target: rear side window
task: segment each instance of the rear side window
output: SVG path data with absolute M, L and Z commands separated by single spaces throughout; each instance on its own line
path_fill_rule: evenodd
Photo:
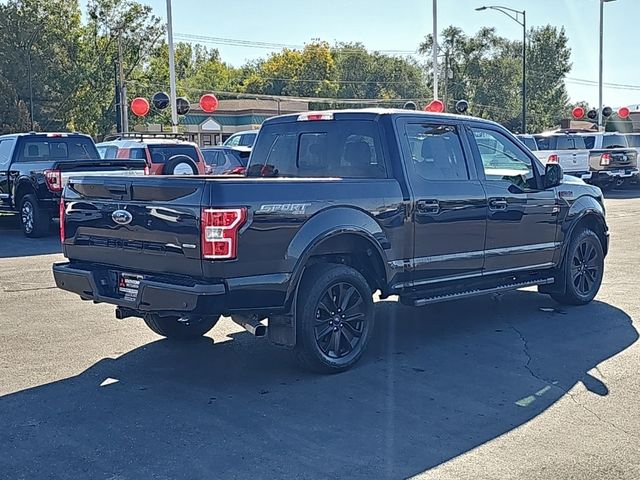
M 414 174 L 425 180 L 469 180 L 469 175 L 466 162 L 457 129 L 453 126 L 430 124 L 407 124 L 405 128 L 406 137 L 412 157 Z
M 224 161 L 220 154 L 219 150 L 203 150 L 202 152 L 206 163 L 210 166 L 218 166 L 224 163 Z
M 130 150 L 129 154 L 129 158 L 132 159 L 141 159 L 146 160 L 146 154 L 145 149 L 141 148 L 134 148 Z
M 586 148 L 590 150 L 595 148 L 595 141 L 596 137 L 594 136 L 585 136 L 583 137 L 585 142 Z
M 157 144 L 159 145 L 148 145 L 151 157 L 151 162 L 155 164 L 162 164 L 166 163 L 176 156 L 187 156 L 197 164 L 199 160 L 195 147 L 188 145 Z
M 263 127 L 255 145 L 248 170 L 248 176 L 332 177 L 355 178 L 386 178 L 387 174 L 381 151 L 377 127 L 373 121 L 343 120 L 334 121 L 314 121 L 269 125 Z
M 26 162 L 77 159 L 91 159 L 100 158 L 93 143 L 90 139 L 82 138 L 56 138 L 42 137 L 40 138 L 29 138 L 25 140 L 20 144 L 18 154 L 18 160 Z

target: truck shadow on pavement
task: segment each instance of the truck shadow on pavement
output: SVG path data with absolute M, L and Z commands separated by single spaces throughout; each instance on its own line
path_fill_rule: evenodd
M 29 238 L 25 237 L 21 229 L 18 217 L 17 215 L 0 215 L 0 258 L 23 257 L 58 253 L 62 252 L 59 235 L 59 227 L 57 221 L 53 223 L 49 235 L 41 238 Z
M 639 336 L 622 310 L 600 302 L 564 311 L 540 311 L 541 307 L 558 307 L 547 297 L 526 291 L 412 310 L 391 301 L 376 304 L 378 323 L 374 338 L 362 362 L 349 372 L 327 377 L 300 372 L 288 353 L 240 332 L 217 344 L 210 337 L 184 346 L 160 339 L 113 359 L 104 359 L 77 376 L 1 397 L 2 432 L 0 469 L 7 478 L 253 478 L 405 478 L 437 466 L 527 422 L 545 411 L 579 382 L 604 403 L 608 394 L 607 383 L 588 371 L 633 344 Z

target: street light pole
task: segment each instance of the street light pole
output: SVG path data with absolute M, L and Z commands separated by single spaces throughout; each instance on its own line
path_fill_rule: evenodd
M 172 7 L 171 0 L 166 0 L 167 12 L 167 31 L 168 37 L 169 59 L 170 89 L 170 97 L 171 113 L 172 129 L 173 133 L 177 133 L 178 121 L 177 106 L 176 101 L 177 95 L 176 88 L 175 65 L 173 37 L 172 24 Z
M 498 6 L 484 6 L 482 7 L 476 8 L 476 11 L 483 11 L 489 9 L 498 11 L 506 15 L 517 23 L 523 27 L 522 65 L 522 121 L 522 134 L 526 133 L 527 129 L 526 108 L 526 99 L 527 95 L 526 80 L 526 41 L 527 37 L 526 16 L 526 10 L 520 11 L 508 7 Z M 521 22 L 519 18 L 520 14 L 523 17 Z M 603 0 L 607 2 L 612 0 Z
M 433 47 L 432 52 L 433 74 L 433 94 L 434 100 L 438 100 L 438 43 L 437 36 L 438 38 L 437 20 L 437 0 L 432 0 L 433 12 Z
M 523 20 L 522 24 L 523 28 L 522 61 L 522 134 L 527 134 L 527 120 L 526 115 L 527 107 L 526 103 L 527 97 L 527 86 L 526 63 L 526 53 L 527 47 L 526 43 L 527 38 L 526 21 L 526 11 L 524 9 L 522 12 Z
M 600 0 L 599 11 L 599 79 L 598 86 L 599 90 L 598 129 L 600 130 L 603 125 L 603 107 L 604 109 L 603 100 L 603 48 L 604 14 L 604 3 L 615 1 L 616 0 Z

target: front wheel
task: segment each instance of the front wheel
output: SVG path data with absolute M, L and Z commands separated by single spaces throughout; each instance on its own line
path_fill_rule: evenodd
M 209 317 L 185 318 L 174 316 L 160 316 L 156 314 L 149 314 L 144 317 L 145 324 L 155 333 L 170 339 L 179 340 L 191 340 L 196 339 L 204 335 L 213 328 L 218 321 L 220 317 Z
M 323 264 L 310 267 L 305 273 L 298 291 L 298 301 L 296 313 L 296 342 L 295 353 L 299 361 L 305 368 L 322 373 L 334 373 L 346 370 L 355 364 L 361 357 L 372 334 L 374 323 L 374 310 L 371 289 L 366 280 L 358 271 L 348 266 L 333 264 Z
M 583 229 L 574 234 L 565 255 L 563 276 L 565 280 L 565 292 L 561 294 L 553 293 L 552 298 L 561 304 L 574 305 L 583 305 L 592 301 L 598 292 L 602 282 L 604 267 L 604 254 L 601 242 L 596 233 L 589 229 Z

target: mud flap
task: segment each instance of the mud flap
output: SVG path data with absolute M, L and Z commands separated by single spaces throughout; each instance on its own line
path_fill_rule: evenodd
M 273 344 L 277 346 L 291 349 L 295 347 L 296 343 L 296 338 L 295 319 L 294 315 L 276 315 L 268 317 L 268 325 L 267 332 L 269 341 Z

